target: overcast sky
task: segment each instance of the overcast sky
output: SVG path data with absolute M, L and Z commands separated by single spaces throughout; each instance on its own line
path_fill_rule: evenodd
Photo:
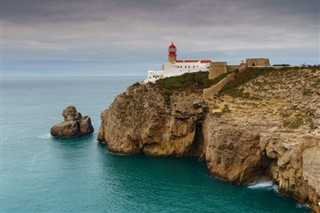
M 230 64 L 237 64 L 243 59 L 250 57 L 269 57 L 272 64 L 280 63 L 301 64 L 319 64 L 319 0 L 219 0 L 209 1 L 195 0 L 191 1 L 175 0 L 148 1 L 144 0 L 96 1 L 92 0 L 84 1 L 67 0 L 63 1 L 35 0 L 1 0 L 2 8 L 1 18 L 2 26 L 2 58 L 4 75 L 76 75 L 146 75 L 147 70 L 160 70 L 162 64 L 167 58 L 167 48 L 172 41 L 177 45 L 177 59 L 211 59 L 215 61 L 226 61 Z

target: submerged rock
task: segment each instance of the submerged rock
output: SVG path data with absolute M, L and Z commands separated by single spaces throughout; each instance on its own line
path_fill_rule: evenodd
M 64 117 L 64 121 L 57 124 L 52 127 L 50 132 L 52 136 L 57 137 L 66 138 L 75 137 L 92 133 L 94 130 L 93 126 L 92 126 L 90 117 L 86 116 L 82 116 L 80 112 L 77 112 L 76 107 L 72 106 L 68 106 L 67 108 L 63 110 L 62 116 Z

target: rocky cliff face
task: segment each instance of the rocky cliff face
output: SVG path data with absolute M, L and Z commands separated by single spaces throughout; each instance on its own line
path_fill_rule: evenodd
M 320 212 L 319 206 L 320 198 L 320 119 L 320 71 L 308 69 L 292 69 L 281 71 L 268 71 L 263 74 L 252 77 L 251 73 L 258 72 L 249 70 L 236 77 L 234 83 L 229 84 L 221 91 L 219 95 L 211 98 L 205 102 L 202 97 L 202 90 L 188 89 L 174 92 L 168 104 L 162 91 L 150 85 L 131 86 L 125 93 L 118 96 L 109 108 L 101 114 L 102 122 L 99 133 L 98 139 L 105 142 L 111 151 L 129 154 L 136 153 L 159 156 L 198 156 L 206 160 L 210 174 L 237 184 L 248 184 L 263 178 L 272 180 L 279 185 L 279 191 L 292 197 L 303 203 L 308 203 L 315 212 Z
M 147 84 L 143 85 L 129 87 L 126 92 L 117 96 L 115 100 L 108 109 L 101 114 L 102 122 L 98 136 L 98 140 L 106 142 L 107 146 L 111 151 L 129 154 L 136 153 L 143 153 L 148 155 L 165 156 L 187 156 L 198 155 L 202 149 L 202 144 L 201 137 L 195 137 L 201 130 L 201 125 L 205 117 L 205 113 L 206 108 L 202 100 L 201 90 L 183 91 L 175 92 L 170 98 L 170 103 L 166 102 L 163 96 L 158 89 Z
M 206 145 L 206 160 L 210 172 L 214 175 L 232 182 L 240 184 L 246 184 L 262 178 L 272 179 L 276 183 L 278 183 L 280 192 L 287 194 L 301 202 L 310 204 L 315 212 L 319 212 L 320 192 L 320 99 L 320 71 L 315 71 L 299 69 L 299 70 L 276 71 L 265 74 L 251 80 L 241 85 L 229 85 L 219 96 L 214 98 L 208 103 L 209 111 L 203 126 Z

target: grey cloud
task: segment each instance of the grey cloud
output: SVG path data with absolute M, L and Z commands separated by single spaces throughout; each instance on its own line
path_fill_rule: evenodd
M 319 47 L 318 39 L 319 35 L 319 3 L 313 0 L 305 1 L 250 1 L 118 1 L 73 1 L 34 1 L 18 2 L 12 1 L 3 3 L 3 41 L 4 59 L 9 62 L 25 60 L 52 60 L 75 61 L 86 60 L 96 61 L 111 60 L 118 61 L 120 57 L 132 61 L 138 58 L 148 58 L 155 61 L 160 54 L 165 54 L 168 43 L 172 41 L 177 43 L 179 55 L 187 55 L 189 51 L 196 56 L 205 53 L 231 55 L 233 51 L 261 50 L 298 49 L 315 48 Z

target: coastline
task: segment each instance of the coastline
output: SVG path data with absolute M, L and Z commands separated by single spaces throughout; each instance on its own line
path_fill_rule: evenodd
M 315 135 L 318 129 L 312 129 L 306 121 L 294 128 L 283 126 L 283 122 L 287 119 L 281 113 L 285 112 L 290 105 L 295 105 L 294 99 L 287 95 L 288 90 L 279 89 L 274 91 L 272 97 L 268 96 L 267 91 L 258 91 L 252 88 L 252 81 L 271 81 L 275 81 L 272 75 L 268 73 L 255 77 L 240 86 L 250 93 L 251 98 L 243 97 L 235 98 L 223 94 L 224 91 L 211 99 L 203 100 L 202 95 L 202 90 L 188 86 L 186 90 L 175 91 L 170 97 L 170 104 L 166 103 L 164 93 L 158 88 L 147 84 L 130 86 L 125 93 L 119 95 L 107 110 L 101 114 L 102 122 L 97 140 L 106 142 L 108 149 L 114 152 L 129 154 L 136 154 L 141 153 L 153 156 L 198 156 L 201 160 L 205 160 L 209 171 L 212 175 L 236 184 L 249 184 L 266 175 L 270 181 L 279 184 L 279 191 L 292 197 L 302 203 L 306 203 L 311 206 L 314 212 L 320 212 L 316 202 L 319 198 L 319 192 L 316 187 L 319 180 L 312 184 L 309 180 L 314 179 L 316 173 L 312 173 L 314 164 L 307 162 L 314 162 L 315 158 L 308 160 L 304 153 L 311 147 L 314 153 L 319 151 L 319 137 Z M 294 79 L 304 78 L 295 69 L 288 69 L 288 71 L 276 71 L 270 72 L 284 79 L 288 74 Z M 299 96 L 302 107 L 315 107 L 317 94 L 313 96 Z M 297 69 L 308 75 L 318 75 L 319 71 L 314 72 L 307 69 Z M 293 108 L 291 112 L 294 120 L 297 112 Z M 287 86 L 296 80 L 286 81 Z M 296 138 L 296 143 L 291 142 L 291 138 Z M 265 97 L 264 101 L 257 97 Z M 289 101 L 284 101 L 285 97 Z

